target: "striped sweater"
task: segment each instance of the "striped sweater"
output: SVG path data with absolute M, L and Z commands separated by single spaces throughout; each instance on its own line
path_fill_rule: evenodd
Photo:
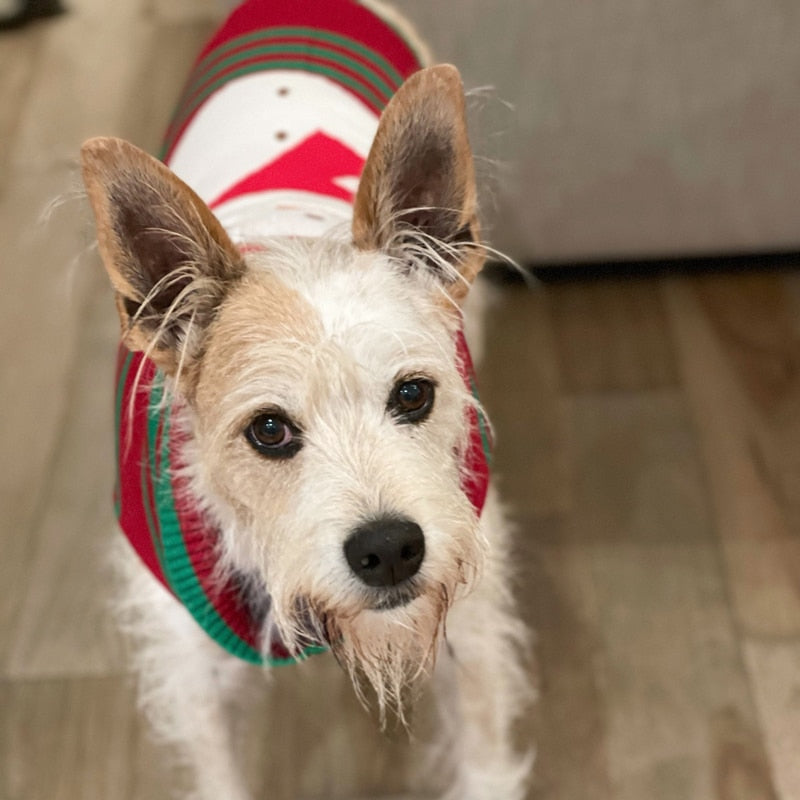
M 355 0 L 249 0 L 238 6 L 199 54 L 164 140 L 161 158 L 208 203 L 235 243 L 245 250 L 248 243 L 269 235 L 317 235 L 350 221 L 355 190 L 384 106 L 406 77 L 421 67 L 420 56 L 403 35 Z M 196 506 L 181 470 L 182 434 L 173 423 L 173 410 L 162 402 L 163 382 L 154 363 L 121 347 L 118 359 L 116 401 L 117 458 L 118 468 L 115 506 L 121 528 L 148 569 L 183 603 L 201 627 L 228 652 L 252 663 L 277 665 L 295 661 L 269 622 L 269 596 L 250 597 L 243 580 L 233 576 L 220 580 L 217 548 L 219 533 Z M 479 514 L 488 489 L 488 436 L 483 419 L 471 409 L 471 440 L 465 459 L 464 489 Z M 467 385 L 474 391 L 471 361 L 462 335 L 457 341 Z M 322 643 L 309 641 L 303 656 L 326 649 Z

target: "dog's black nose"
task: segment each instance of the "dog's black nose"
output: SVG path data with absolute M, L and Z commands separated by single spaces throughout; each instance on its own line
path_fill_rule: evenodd
M 419 525 L 408 519 L 393 517 L 386 517 L 367 522 L 357 528 L 345 542 L 344 549 L 347 561 L 354 573 L 367 585 L 373 587 L 392 587 L 416 575 L 423 561 L 425 552 L 425 540 L 423 532 Z

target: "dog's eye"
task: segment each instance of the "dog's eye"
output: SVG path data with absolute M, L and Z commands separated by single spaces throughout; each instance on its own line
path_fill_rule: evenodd
M 264 412 L 257 415 L 249 424 L 245 430 L 245 437 L 252 447 L 261 454 L 269 457 L 280 458 L 287 458 L 296 454 L 302 446 L 300 431 L 279 412 Z
M 420 422 L 428 416 L 433 406 L 435 391 L 435 384 L 430 380 L 423 378 L 415 378 L 411 379 L 404 379 L 396 384 L 389 399 L 388 408 L 389 412 L 401 422 L 408 423 L 415 423 Z

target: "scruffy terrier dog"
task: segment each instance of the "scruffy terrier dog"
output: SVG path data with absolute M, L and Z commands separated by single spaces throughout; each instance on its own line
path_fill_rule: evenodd
M 99 249 L 114 288 L 122 327 L 117 400 L 119 470 L 116 500 L 124 548 L 120 603 L 140 676 L 141 702 L 156 729 L 194 769 L 198 799 L 245 800 L 249 795 L 235 761 L 226 712 L 250 662 L 274 666 L 330 650 L 361 693 L 400 713 L 417 686 L 430 683 L 438 699 L 453 762 L 448 799 L 521 800 L 530 760 L 513 746 L 511 729 L 529 691 L 519 653 L 526 637 L 510 596 L 505 523 L 487 476 L 487 426 L 476 396 L 464 334 L 463 303 L 487 253 L 479 238 L 473 163 L 468 141 L 460 76 L 452 65 L 425 67 L 424 49 L 406 22 L 371 0 L 309 0 L 283 3 L 248 0 L 235 10 L 199 56 L 164 144 L 163 163 L 120 139 L 91 139 L 82 150 L 83 175 L 96 220 Z

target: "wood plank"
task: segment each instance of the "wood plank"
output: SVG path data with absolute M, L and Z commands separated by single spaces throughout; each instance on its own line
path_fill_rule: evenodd
M 773 770 L 764 748 L 761 729 L 744 720 L 734 708 L 726 708 L 714 719 L 712 725 L 713 759 L 716 788 L 719 800 L 778 800 L 778 784 L 773 779 Z M 785 794 L 781 792 L 780 797 L 795 797 L 796 790 Z
M 117 534 L 112 511 L 113 469 L 113 401 L 115 345 L 118 324 L 110 294 L 99 266 L 95 264 L 89 302 L 82 315 L 74 368 L 62 387 L 67 400 L 56 438 L 55 451 L 47 479 L 47 492 L 39 501 L 36 522 L 30 534 L 36 544 L 20 596 L 19 609 L 10 633 L 11 639 L 7 674 L 23 677 L 77 674 L 102 674 L 119 667 L 120 646 L 111 632 L 106 608 L 111 594 L 111 576 L 103 561 L 106 540 Z
M 137 69 L 141 33 L 148 28 L 138 17 L 138 0 L 125 0 L 112 6 L 93 0 L 79 0 L 71 5 L 69 14 L 19 33 L 19 41 L 35 43 L 36 58 L 29 77 L 29 90 L 18 97 L 12 135 L 6 143 L 7 182 L 14 188 L 0 197 L 0 239 L 4 244 L 4 255 L 0 262 L 0 365 L 0 395 L 10 400 L 0 421 L 0 441 L 15 458 L 0 470 L 0 523 L 4 557 L 0 563 L 0 580 L 6 588 L 0 601 L 0 669 L 5 667 L 10 637 L 35 543 L 30 534 L 46 484 L 50 462 L 64 419 L 66 389 L 77 354 L 76 343 L 85 301 L 92 286 L 91 271 L 79 258 L 88 241 L 84 234 L 85 209 L 71 200 L 77 180 L 72 168 L 82 139 L 90 134 L 114 132 L 121 108 L 130 104 L 128 77 Z M 49 218 L 41 218 L 50 203 L 59 198 L 65 201 Z
M 520 289 L 497 292 L 486 313 L 486 354 L 478 372 L 481 397 L 496 428 L 496 452 L 492 469 L 504 495 L 513 499 L 512 512 L 523 517 L 552 515 L 565 511 L 570 505 L 567 453 L 565 446 L 565 423 L 558 401 L 560 386 L 555 339 L 547 312 L 548 296 L 544 288 Z
M 314 657 L 302 666 L 273 670 L 271 691 L 263 699 L 254 724 L 256 751 L 251 753 L 261 777 L 261 796 L 291 800 L 295 798 L 342 798 L 399 793 L 407 786 L 406 771 L 408 765 L 409 739 L 400 730 L 384 735 L 379 733 L 374 715 L 365 713 L 358 703 L 349 682 L 330 655 Z M 275 720 L 290 721 L 276 726 Z
M 785 301 L 789 309 L 789 315 L 792 326 L 793 335 L 800 334 L 800 272 L 793 270 L 785 273 L 780 276 L 779 281 L 783 289 Z
M 759 425 L 752 445 L 764 479 L 770 486 L 793 533 L 800 536 L 800 496 L 797 491 L 800 474 L 800 416 L 796 413 L 800 402 L 800 328 L 798 324 L 798 307 L 792 304 L 790 276 L 769 272 L 731 276 L 703 276 L 692 281 L 697 297 Z
M 592 547 L 593 575 L 601 610 L 600 631 L 606 657 L 602 670 L 608 714 L 608 761 L 617 799 L 704 800 L 737 796 L 718 792 L 718 787 L 731 785 L 729 761 L 717 755 L 727 744 L 718 720 L 732 713 L 748 732 L 746 757 L 754 764 L 766 764 L 759 742 L 757 721 L 741 659 L 734 622 L 727 604 L 726 587 L 715 548 L 707 544 L 667 544 L 633 545 L 614 543 Z M 752 797 L 771 797 L 773 792 L 768 771 L 761 769 L 756 784 L 766 792 Z
M 674 387 L 677 383 L 677 373 L 662 300 L 653 282 L 637 280 L 611 280 L 605 281 L 547 286 L 549 309 L 557 345 L 564 391 L 573 393 L 656 389 Z
M 521 731 L 522 740 L 534 743 L 537 754 L 532 794 L 539 800 L 608 800 L 615 797 L 609 772 L 607 745 L 607 713 L 605 691 L 597 666 L 604 658 L 603 645 L 598 635 L 598 610 L 588 549 L 584 546 L 557 544 L 557 530 L 552 530 L 545 543 L 540 540 L 543 520 L 531 519 L 519 523 L 516 553 L 521 611 L 534 632 L 539 696 L 531 720 L 526 720 Z
M 716 526 L 722 545 L 731 593 L 739 623 L 745 632 L 756 635 L 788 635 L 800 633 L 800 542 L 790 527 L 786 507 L 769 468 L 769 454 L 785 434 L 779 427 L 771 430 L 769 421 L 758 408 L 692 284 L 686 281 L 669 280 L 662 285 L 674 332 L 682 375 L 703 458 Z M 741 314 L 741 323 L 745 331 L 747 323 Z M 790 435 L 786 447 L 793 447 Z
M 796 409 L 800 396 L 800 335 L 781 275 L 773 272 L 756 272 L 736 275 L 711 275 L 695 277 L 690 283 L 750 402 L 770 422 L 783 422 L 782 414 L 794 418 L 790 412 Z
M 170 752 L 151 740 L 145 722 L 138 716 L 131 681 L 124 677 L 0 681 L 0 797 L 9 800 L 83 800 L 96 797 L 105 800 L 171 800 L 179 788 L 188 786 L 187 776 L 175 764 Z M 268 796 L 272 799 L 382 797 L 402 786 L 408 740 L 398 735 L 394 744 L 376 732 L 375 723 L 358 705 L 348 682 L 332 659 L 318 659 L 313 667 L 281 670 L 272 692 L 264 692 L 264 681 L 257 678 L 263 694 L 253 695 L 246 709 L 250 735 L 240 752 L 254 785 L 262 788 L 255 796 Z
M 74 260 L 86 246 L 74 204 L 65 206 L 45 224 L 36 222 L 48 202 L 69 187 L 70 171 L 61 165 L 46 171 L 38 171 L 17 182 L 15 194 L 0 199 L 0 241 L 4 241 L 4 257 L 0 262 L 0 375 L 0 394 L 5 400 L 4 414 L 0 415 L 0 440 L 6 453 L 14 454 L 0 468 L 0 535 L 4 554 L 0 562 L 0 581 L 6 589 L 0 596 L 0 671 L 4 667 L 10 633 L 35 543 L 30 536 L 42 495 L 46 492 L 49 465 L 63 427 L 66 390 L 77 354 L 77 338 L 91 282 L 91 272 Z
M 0 706 L 4 711 L 0 725 L 0 796 L 13 800 L 77 800 L 81 798 L 102 798 L 106 800 L 126 800 L 136 796 L 153 800 L 169 800 L 163 772 L 153 757 L 153 748 L 145 741 L 128 681 L 119 677 L 63 680 L 0 682 Z
M 703 492 L 703 478 L 692 426 L 682 399 L 677 392 L 666 391 L 574 396 L 563 401 L 569 429 L 568 444 L 572 467 L 574 506 L 566 535 L 571 542 L 712 543 L 709 511 Z
M 800 751 L 800 641 L 795 639 L 784 641 L 766 641 L 750 640 L 745 642 L 744 651 L 753 684 L 766 746 L 773 766 L 775 783 L 782 799 L 787 800 L 800 796 L 800 761 L 797 756 Z
M 615 799 L 711 800 L 722 778 L 716 754 L 715 721 L 731 709 L 747 730 L 757 730 L 747 679 L 741 662 L 735 622 L 728 604 L 727 588 L 702 477 L 700 456 L 683 400 L 676 392 L 639 392 L 610 395 L 581 395 L 568 398 L 575 474 L 575 508 L 565 521 L 564 539 L 583 546 L 597 612 L 595 633 L 600 643 L 592 666 L 605 701 L 605 742 L 610 780 Z

